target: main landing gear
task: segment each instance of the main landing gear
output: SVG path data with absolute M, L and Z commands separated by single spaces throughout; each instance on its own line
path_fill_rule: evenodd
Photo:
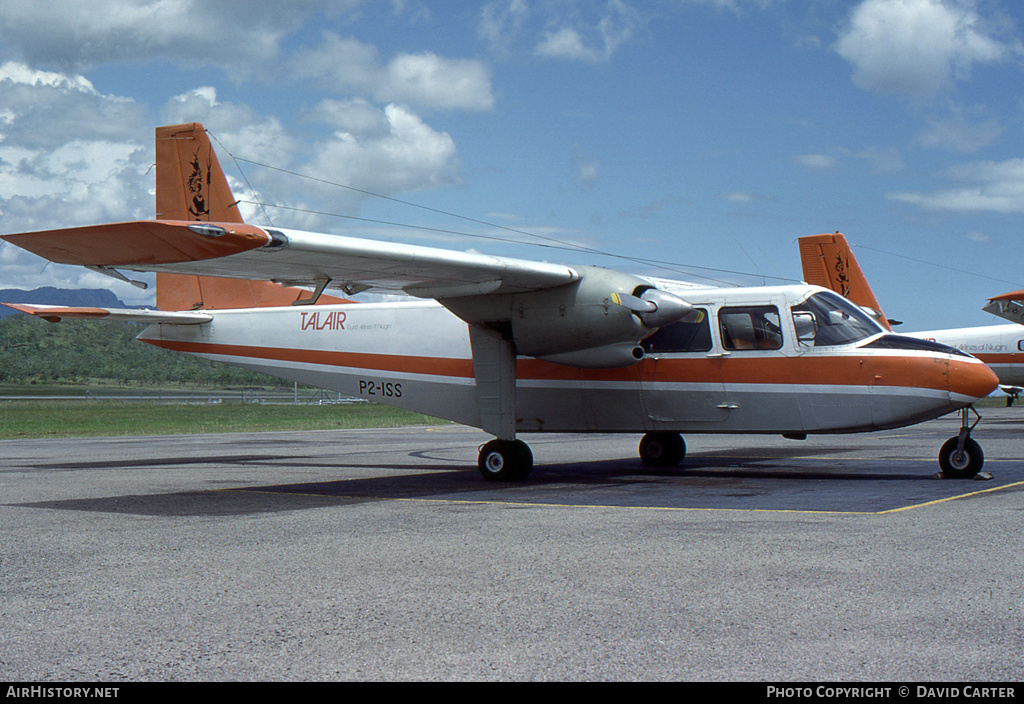
M 979 473 L 984 462 L 984 456 L 980 445 L 969 436 L 971 432 L 980 420 L 980 416 L 972 406 L 961 410 L 961 428 L 958 435 L 947 440 L 941 447 L 938 458 L 942 475 L 947 478 L 960 479 L 972 478 Z M 969 422 L 968 411 L 974 412 L 976 418 L 973 423 Z
M 533 467 L 533 457 L 529 446 L 521 440 L 510 440 L 494 439 L 482 446 L 479 453 L 478 464 L 479 471 L 485 480 L 494 481 L 516 481 L 525 479 L 530 473 Z
M 652 432 L 644 435 L 639 443 L 639 454 L 643 465 L 653 467 L 671 467 L 680 464 L 686 455 L 686 447 L 684 439 L 678 433 L 668 432 Z

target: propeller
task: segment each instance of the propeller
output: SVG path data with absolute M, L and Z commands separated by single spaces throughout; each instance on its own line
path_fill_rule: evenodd
M 639 297 L 631 294 L 612 292 L 611 297 L 613 302 L 628 309 L 637 315 L 646 327 L 654 329 L 676 322 L 695 312 L 700 313 L 684 300 L 676 295 L 656 289 L 647 289 Z

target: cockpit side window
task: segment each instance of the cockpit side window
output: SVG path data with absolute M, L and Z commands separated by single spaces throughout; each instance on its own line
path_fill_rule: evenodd
M 723 307 L 719 312 L 719 320 L 723 347 L 727 350 L 773 350 L 781 348 L 783 340 L 778 309 L 772 306 Z
M 712 341 L 707 310 L 697 308 L 701 317 L 697 320 L 680 321 L 663 327 L 642 341 L 641 346 L 647 354 L 658 353 L 706 352 L 712 350 Z
M 865 313 L 848 301 L 830 292 L 820 292 L 811 296 L 804 302 L 793 306 L 792 314 L 797 336 L 798 346 L 813 347 L 847 344 L 861 340 L 885 331 Z

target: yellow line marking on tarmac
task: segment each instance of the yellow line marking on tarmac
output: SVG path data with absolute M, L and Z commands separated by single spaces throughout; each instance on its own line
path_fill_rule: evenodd
M 899 512 L 943 503 L 959 499 L 967 498 L 984 494 L 991 493 L 1019 486 L 1024 486 L 1024 481 L 1021 481 L 1002 486 L 977 491 L 959 495 L 898 508 L 877 512 L 877 515 Z

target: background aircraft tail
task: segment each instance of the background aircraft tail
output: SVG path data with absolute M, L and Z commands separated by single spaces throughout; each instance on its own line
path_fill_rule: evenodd
M 197 122 L 156 128 L 156 219 L 206 221 L 226 223 L 244 223 L 241 214 L 203 125 Z M 168 311 L 260 307 L 290 305 L 296 301 L 310 297 L 310 292 L 300 288 L 288 287 L 270 282 L 158 273 L 156 277 L 156 300 L 158 309 Z M 318 303 L 342 303 L 343 299 L 321 295 Z
M 804 279 L 807 283 L 828 288 L 842 295 L 863 308 L 868 309 L 880 324 L 891 331 L 891 322 L 884 315 L 844 235 L 838 233 L 824 234 L 799 238 L 799 247 Z

